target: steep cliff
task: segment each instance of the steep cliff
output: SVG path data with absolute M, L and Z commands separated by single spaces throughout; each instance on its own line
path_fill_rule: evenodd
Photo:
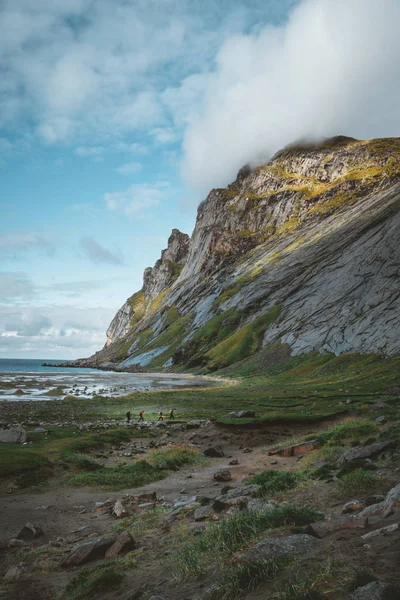
M 224 189 L 214 189 L 199 207 L 195 229 L 191 238 L 174 230 L 160 259 L 153 268 L 145 271 L 143 289 L 128 300 L 111 323 L 105 348 L 89 359 L 90 363 L 128 367 L 191 369 L 208 372 L 236 363 L 258 352 L 265 354 L 281 351 L 294 355 L 314 351 L 338 354 L 352 352 L 393 354 L 400 351 L 400 251 L 398 241 L 400 222 L 400 139 L 362 141 L 339 137 L 317 145 L 299 145 L 286 148 L 265 165 L 252 169 L 243 167 L 234 183 Z

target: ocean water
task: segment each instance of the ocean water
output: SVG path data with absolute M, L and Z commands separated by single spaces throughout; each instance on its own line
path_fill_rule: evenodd
M 61 359 L 56 360 L 52 359 L 0 359 L 0 373 L 53 373 L 56 371 L 62 373 L 76 372 L 77 373 L 93 373 L 98 371 L 91 369 L 77 369 L 64 367 L 55 369 L 51 367 L 43 367 L 42 363 L 47 362 L 45 363 L 55 364 L 58 362 L 66 362 Z
M 218 383 L 206 378 L 166 373 L 140 373 L 110 372 L 93 369 L 58 367 L 42 367 L 43 362 L 55 364 L 60 361 L 41 359 L 0 359 L 0 401 L 53 400 L 62 400 L 67 394 L 90 400 L 97 395 L 116 397 L 122 396 L 137 391 L 142 391 L 196 387 L 209 387 Z

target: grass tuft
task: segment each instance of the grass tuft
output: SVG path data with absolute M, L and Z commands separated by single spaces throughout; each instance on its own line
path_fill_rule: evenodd
M 349 496 L 365 492 L 379 483 L 380 479 L 378 476 L 371 472 L 361 468 L 343 476 L 339 482 L 339 490 L 342 496 Z
M 274 470 L 266 470 L 254 476 L 249 480 L 248 484 L 257 484 L 262 486 L 266 494 L 273 495 L 290 489 L 294 489 L 304 478 L 304 474 L 297 472 L 282 471 Z
M 138 487 L 167 477 L 165 472 L 143 460 L 129 464 L 121 464 L 115 467 L 104 467 L 99 470 L 78 474 L 72 477 L 68 482 L 74 486 L 93 486 L 115 490 L 134 487 Z

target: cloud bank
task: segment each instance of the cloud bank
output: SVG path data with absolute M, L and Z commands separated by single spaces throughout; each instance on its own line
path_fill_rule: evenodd
M 239 168 L 248 162 L 261 163 L 287 144 L 301 138 L 318 138 L 340 134 L 366 138 L 400 135 L 400 37 L 398 31 L 400 20 L 400 1 L 394 0 L 304 0 L 290 15 L 287 23 L 279 27 L 266 26 L 255 33 L 234 36 L 225 42 L 218 53 L 215 70 L 202 83 L 204 87 L 200 103 L 196 100 L 196 110 L 187 112 L 183 149 L 182 173 L 186 180 L 204 191 L 213 186 L 221 186 L 234 179 Z M 194 83 L 192 77 L 185 80 L 178 90 L 168 92 L 168 101 L 174 106 L 186 109 L 185 99 L 191 98 Z

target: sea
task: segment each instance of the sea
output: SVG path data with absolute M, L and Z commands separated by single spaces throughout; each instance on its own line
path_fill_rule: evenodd
M 55 364 L 59 362 L 67 362 L 66 360 L 60 359 L 55 360 L 53 359 L 17 359 L 10 358 L 6 359 L 0 359 L 0 373 L 54 373 L 54 367 L 45 367 L 41 365 L 44 363 L 51 364 Z M 57 372 L 65 373 L 70 372 L 93 373 L 98 371 L 91 369 L 80 369 L 64 367 L 62 368 L 56 368 Z
M 66 396 L 71 395 L 89 400 L 99 395 L 111 397 L 119 397 L 137 391 L 142 391 L 213 386 L 218 383 L 207 378 L 181 375 L 172 373 L 132 373 L 105 371 L 88 368 L 58 367 L 44 367 L 43 363 L 53 364 L 66 361 L 50 359 L 0 359 L 0 401 L 62 400 Z

